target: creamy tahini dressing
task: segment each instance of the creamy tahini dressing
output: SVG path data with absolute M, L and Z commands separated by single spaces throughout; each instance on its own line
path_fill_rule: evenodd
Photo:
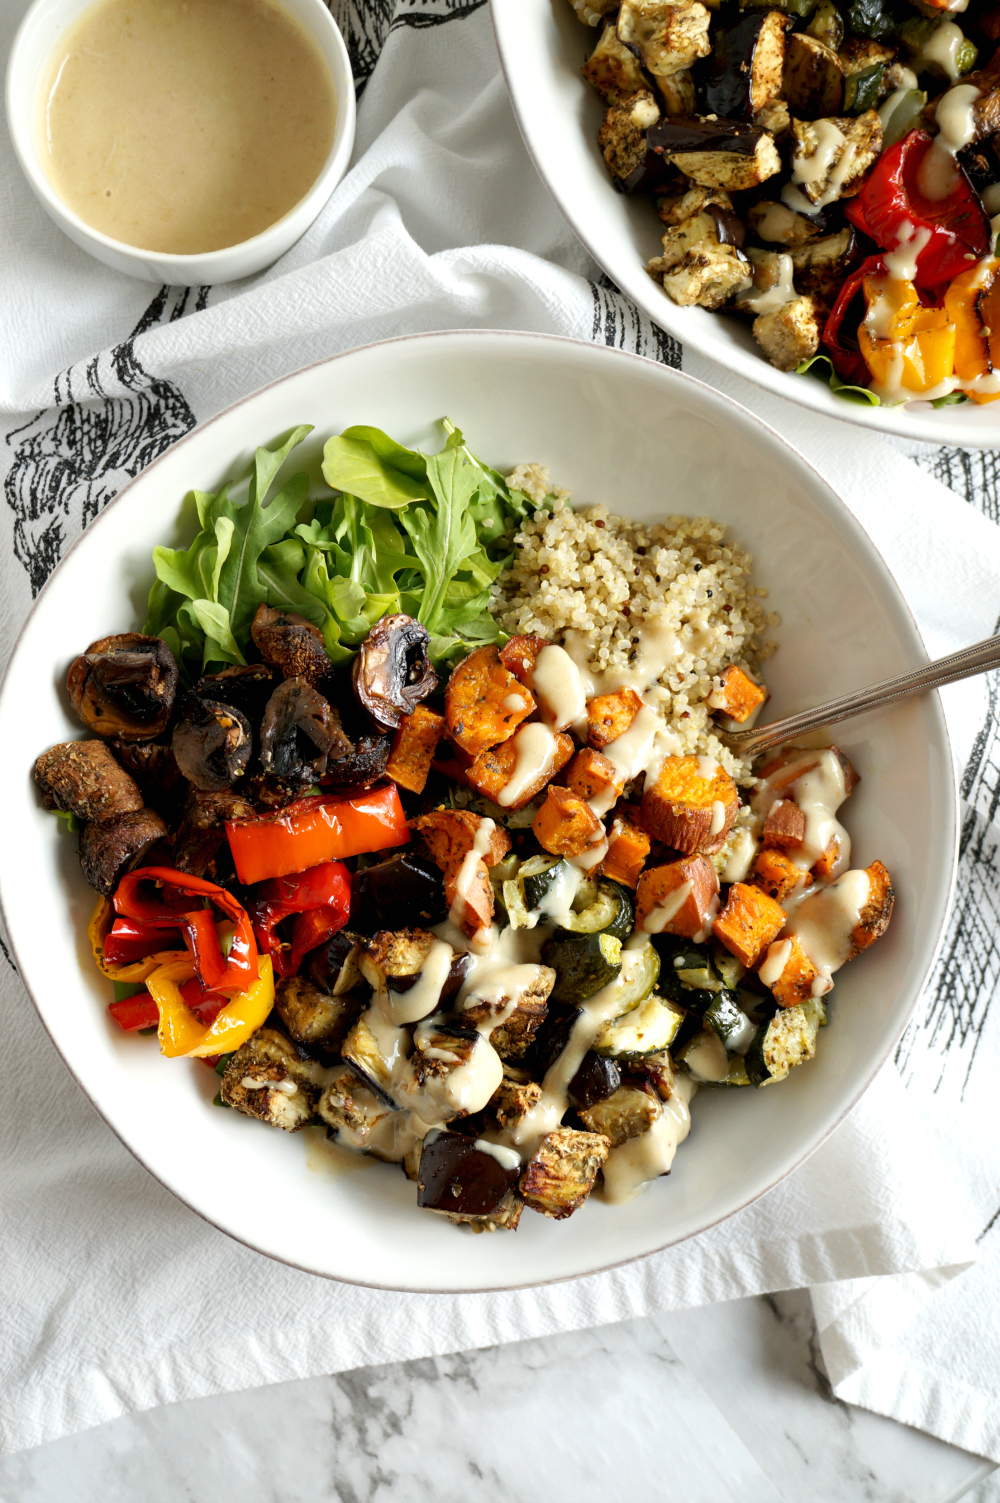
M 918 185 L 926 197 L 932 200 L 940 200 L 949 197 L 957 185 L 959 174 L 956 158 L 959 151 L 972 141 L 976 133 L 974 106 L 980 96 L 980 89 L 966 84 L 954 87 L 945 93 L 936 106 L 935 117 L 939 130 L 921 163 L 918 175 Z M 942 26 L 959 30 L 951 23 L 946 21 Z
M 833 842 L 838 842 L 839 862 L 845 866 L 850 860 L 850 836 L 835 816 L 846 795 L 843 769 L 836 754 L 827 748 L 819 751 L 803 751 L 800 759 L 779 770 L 761 785 L 751 801 L 754 835 L 759 838 L 770 809 L 781 798 L 792 797 L 806 817 L 806 830 L 801 847 L 787 851 L 787 857 L 806 872 L 822 857 Z
M 661 1114 L 647 1132 L 611 1150 L 603 1167 L 604 1181 L 603 1199 L 611 1203 L 622 1203 L 635 1197 L 647 1182 L 670 1171 L 678 1146 L 690 1134 L 690 1102 L 697 1089 L 697 1083 L 693 1078 L 679 1074 L 670 1097 L 663 1103 Z
M 492 837 L 497 827 L 493 819 L 483 818 L 478 826 L 471 849 L 464 858 L 457 877 L 455 893 L 449 913 L 450 923 L 460 931 L 465 908 L 475 882 L 480 862 L 490 854 Z M 466 944 L 474 951 L 487 951 L 496 935 L 490 926 L 470 938 Z
M 646 915 L 642 926 L 645 933 L 656 934 L 661 933 L 669 922 L 676 916 L 692 893 L 693 885 L 691 881 L 685 881 L 669 897 L 665 903 L 654 909 Z
M 741 827 L 733 833 L 725 864 L 720 874 L 720 880 L 725 883 L 742 882 L 750 872 L 754 864 L 759 847 L 758 842 L 749 828 Z
M 770 945 L 764 962 L 760 965 L 758 974 L 761 981 L 767 988 L 773 988 L 780 979 L 792 952 L 792 939 L 777 940 Z
M 582 679 L 577 665 L 565 649 L 557 645 L 550 645 L 543 648 L 536 659 L 532 676 L 533 687 L 547 721 L 555 731 L 562 732 L 586 718 L 586 700 Z
M 454 957 L 454 951 L 451 945 L 440 939 L 435 939 L 416 982 L 406 992 L 396 993 L 389 987 L 386 999 L 386 1010 L 389 1020 L 396 1024 L 411 1024 L 429 1015 L 436 1009 Z
M 38 145 L 41 158 L 55 192 L 86 223 L 109 237 L 143 249 L 173 254 L 198 254 L 234 245 L 255 236 L 286 215 L 308 193 L 329 155 L 338 111 L 331 75 L 313 40 L 289 14 L 271 0 L 97 0 L 64 32 L 51 56 L 39 93 Z
M 497 803 L 502 807 L 507 808 L 519 801 L 540 778 L 548 778 L 554 766 L 559 745 L 552 730 L 542 722 L 531 722 L 520 727 L 511 740 L 515 754 L 515 764 L 510 777 L 497 796 Z
M 818 971 L 821 979 L 829 983 L 833 973 L 845 964 L 854 952 L 852 934 L 870 897 L 870 878 L 866 870 L 853 870 L 845 873 L 828 886 L 803 898 L 788 922 L 788 931 L 796 936 L 803 950 Z

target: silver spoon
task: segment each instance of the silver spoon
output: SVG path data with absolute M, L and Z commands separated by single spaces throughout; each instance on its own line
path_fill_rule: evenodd
M 765 726 L 729 732 L 717 730 L 719 737 L 733 751 L 744 757 L 751 757 L 816 729 L 841 722 L 870 710 L 874 710 L 908 697 L 1000 667 L 1000 636 L 995 636 L 923 667 Z

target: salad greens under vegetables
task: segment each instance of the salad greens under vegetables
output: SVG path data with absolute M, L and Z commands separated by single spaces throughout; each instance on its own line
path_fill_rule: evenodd
M 301 615 L 322 631 L 326 651 L 334 662 L 347 662 L 381 616 L 401 612 L 418 619 L 430 632 L 430 655 L 439 665 L 463 654 L 472 646 L 504 640 L 488 609 L 491 586 L 512 556 L 512 538 L 519 521 L 538 509 L 536 503 L 471 453 L 460 430 L 445 418 L 446 443 L 437 455 L 403 447 L 379 429 L 357 425 L 326 441 L 321 469 L 332 495 L 311 500 L 307 473 L 297 472 L 268 500 L 283 462 L 313 429 L 300 425 L 278 445 L 257 449 L 245 502 L 229 494 L 237 482 L 228 480 L 217 494 L 193 492 L 200 530 L 188 549 L 153 548 L 157 579 L 151 589 L 144 633 L 164 639 L 188 677 L 196 677 L 214 664 L 242 664 L 253 618 L 260 604 Z

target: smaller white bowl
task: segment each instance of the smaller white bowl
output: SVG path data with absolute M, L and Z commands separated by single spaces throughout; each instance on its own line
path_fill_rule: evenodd
M 330 71 L 337 103 L 337 118 L 331 152 L 311 189 L 286 215 L 259 234 L 233 246 L 201 254 L 172 255 L 144 250 L 114 239 L 89 226 L 56 194 L 39 156 L 36 141 L 37 95 L 43 71 L 60 36 L 91 4 L 93 0 L 34 0 L 20 25 L 11 50 L 6 75 L 6 114 L 11 141 L 29 184 L 49 216 L 77 245 L 113 268 L 140 279 L 177 286 L 215 284 L 239 279 L 263 270 L 286 252 L 311 225 L 346 171 L 353 148 L 356 118 L 354 84 L 347 50 L 338 27 L 323 0 L 280 0 L 280 5 L 310 33 Z

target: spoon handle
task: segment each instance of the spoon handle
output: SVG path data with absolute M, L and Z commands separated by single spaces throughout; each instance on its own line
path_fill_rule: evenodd
M 753 756 L 812 730 L 846 720 L 852 717 L 1000 666 L 1000 636 L 995 636 L 916 670 L 762 727 L 726 733 L 723 738 L 732 750 L 743 756 Z

